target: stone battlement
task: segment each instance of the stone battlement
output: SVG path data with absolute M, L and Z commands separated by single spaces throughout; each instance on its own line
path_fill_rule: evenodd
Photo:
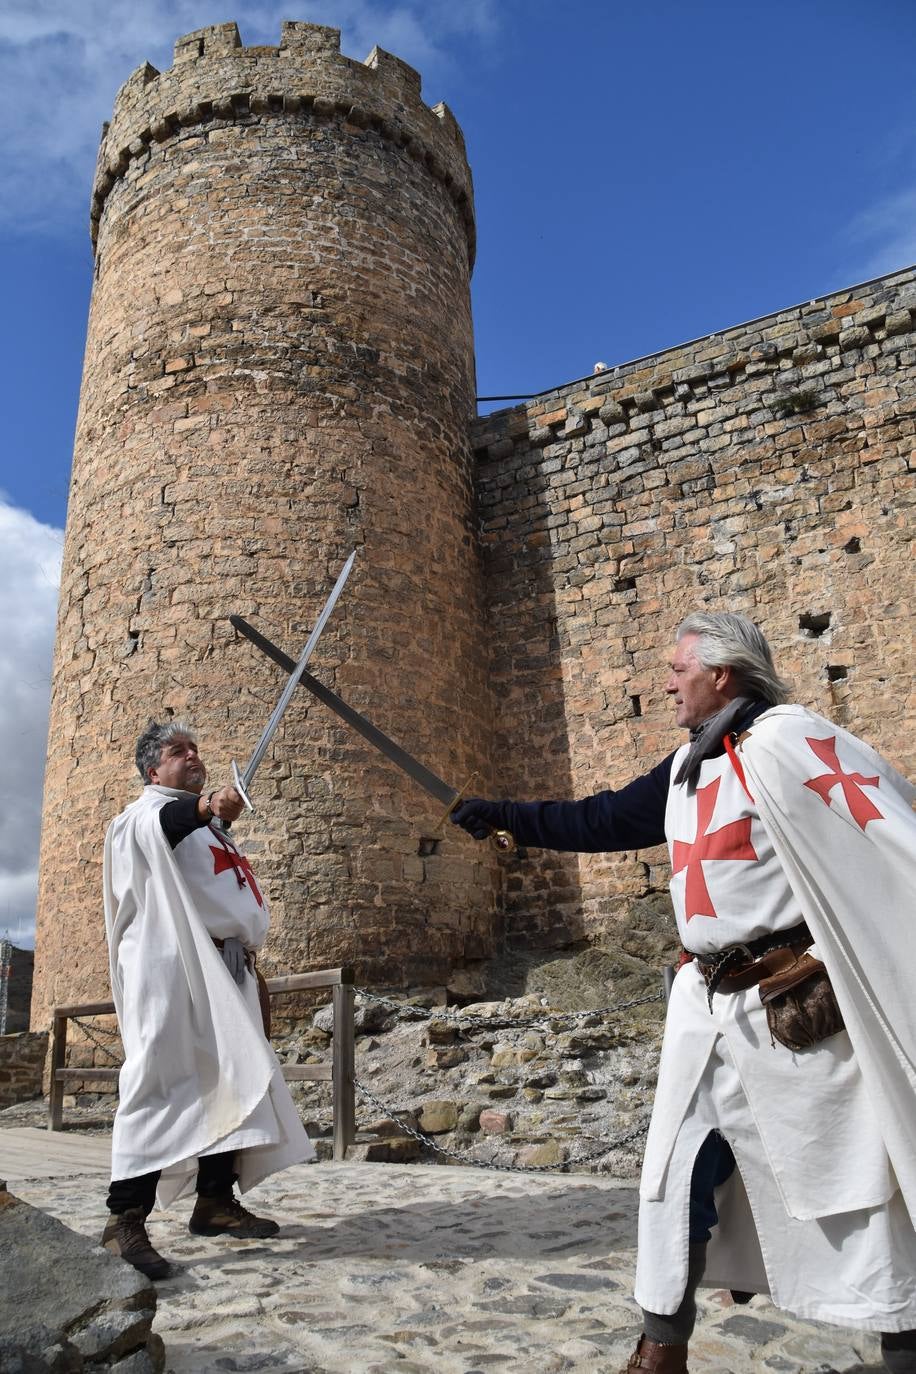
M 469 257 L 473 263 L 476 240 L 471 179 L 461 128 L 444 102 L 429 108 L 422 100 L 420 73 L 401 60 L 376 46 L 362 64 L 340 54 L 340 30 L 301 22 L 283 22 L 279 47 L 243 47 L 235 22 L 199 29 L 175 41 L 173 67 L 161 73 L 148 62 L 137 68 L 117 93 L 113 118 L 104 126 L 91 199 L 90 230 L 94 247 L 108 195 L 133 163 L 148 158 L 151 146 L 182 136 L 183 132 L 272 119 L 341 122 L 356 138 L 372 134 L 401 146 L 442 183 L 457 206 L 466 231 Z

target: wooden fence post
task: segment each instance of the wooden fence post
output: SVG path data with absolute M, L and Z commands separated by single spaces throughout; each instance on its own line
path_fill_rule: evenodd
M 49 1110 L 48 1129 L 54 1131 L 62 1129 L 64 1082 L 57 1077 L 57 1070 L 64 1067 L 66 1058 L 67 1024 L 68 1019 L 66 1015 L 60 1015 L 55 1011 L 52 1024 L 49 1095 Z
M 345 1161 L 347 1148 L 355 1142 L 355 1043 L 353 969 L 343 967 L 340 971 L 340 983 L 333 987 L 333 1066 L 332 1070 L 333 1114 L 333 1157 L 335 1161 Z

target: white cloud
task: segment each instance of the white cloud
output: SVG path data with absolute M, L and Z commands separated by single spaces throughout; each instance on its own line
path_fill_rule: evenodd
M 0 494 L 0 637 L 0 935 L 6 935 L 16 944 L 32 946 L 33 938 L 39 840 L 51 667 L 63 532 L 37 522 L 30 514 L 9 504 Z
M 148 60 L 161 71 L 171 65 L 173 40 L 187 32 L 237 16 L 243 44 L 277 44 L 282 20 L 291 16 L 288 0 L 247 0 L 227 9 L 225 0 L 78 0 L 6 0 L 0 7 L 0 125 L 5 129 L 0 151 L 0 220 L 16 228 L 71 229 L 86 213 L 102 121 L 110 117 L 115 92 L 137 66 Z M 342 29 L 342 51 L 362 61 L 377 43 L 423 71 L 431 104 L 448 96 L 443 90 L 428 91 L 428 84 L 451 66 L 449 44 L 458 38 L 490 39 L 496 31 L 496 0 L 463 0 L 458 5 L 444 0 L 317 0 L 296 8 L 298 18 Z
M 854 245 L 858 255 L 857 265 L 852 276 L 852 280 L 866 280 L 916 263 L 916 186 L 889 196 L 858 215 L 848 227 L 844 236 L 846 240 Z

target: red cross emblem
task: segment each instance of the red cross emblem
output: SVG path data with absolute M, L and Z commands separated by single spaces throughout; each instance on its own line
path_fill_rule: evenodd
M 210 845 L 211 852 L 214 856 L 214 876 L 231 868 L 236 874 L 240 886 L 245 886 L 246 879 L 259 907 L 263 907 L 263 900 L 257 884 L 249 861 L 242 855 L 237 850 Z
M 685 917 L 688 922 L 695 914 L 716 918 L 717 914 L 707 887 L 702 862 L 714 860 L 742 860 L 757 861 L 758 857 L 750 841 L 752 821 L 749 816 L 728 823 L 711 833 L 709 828 L 714 812 L 721 779 L 716 778 L 710 783 L 696 792 L 697 822 L 696 839 L 692 843 L 674 840 L 673 871 L 675 875 L 686 867 Z
M 860 789 L 864 786 L 879 787 L 879 776 L 868 778 L 859 773 L 847 773 L 842 770 L 837 753 L 837 736 L 821 738 L 806 738 L 806 742 L 820 761 L 832 771 L 806 781 L 804 785 L 818 794 L 827 806 L 831 805 L 830 793 L 839 784 L 852 817 L 863 831 L 870 820 L 885 818 L 870 798 Z

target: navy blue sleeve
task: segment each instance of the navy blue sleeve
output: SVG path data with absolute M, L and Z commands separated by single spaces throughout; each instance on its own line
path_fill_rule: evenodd
M 664 821 L 674 752 L 649 771 L 617 791 L 606 790 L 576 802 L 500 802 L 501 825 L 512 833 L 519 845 L 565 851 L 604 852 L 638 849 L 665 842 Z
M 197 810 L 198 796 L 189 796 L 175 799 L 165 804 L 158 812 L 161 826 L 172 850 L 191 833 L 209 822 L 200 820 Z

